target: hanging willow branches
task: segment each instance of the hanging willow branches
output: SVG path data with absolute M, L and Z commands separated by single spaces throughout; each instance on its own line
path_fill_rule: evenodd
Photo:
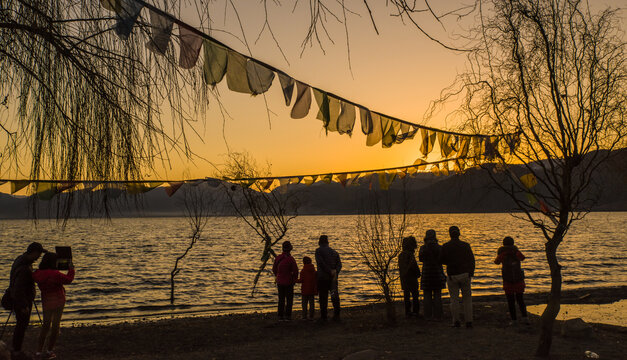
M 134 28 L 133 36 L 127 36 L 119 28 L 115 14 L 93 1 L 51 1 L 1 0 L 0 5 L 0 95 L 5 106 L 0 112 L 0 130 L 6 138 L 1 153 L 4 169 L 11 160 L 13 170 L 20 171 L 30 168 L 21 158 L 30 160 L 31 178 L 50 177 L 71 180 L 81 178 L 108 179 L 133 179 L 139 177 L 143 168 L 151 166 L 155 161 L 167 161 L 168 151 L 177 151 L 190 155 L 183 129 L 196 109 L 188 107 L 204 92 L 184 92 L 185 85 L 194 83 L 196 73 L 179 71 L 172 46 L 166 50 L 165 56 L 155 57 L 146 46 L 149 28 L 142 24 Z M 174 125 L 164 124 L 159 108 L 163 102 L 169 103 L 173 116 Z

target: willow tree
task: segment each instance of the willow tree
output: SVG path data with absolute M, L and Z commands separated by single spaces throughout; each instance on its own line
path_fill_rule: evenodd
M 627 102 L 627 66 L 625 60 L 625 42 L 620 28 L 620 17 L 616 10 L 607 9 L 596 13 L 591 12 L 587 2 L 572 0 L 492 0 L 489 7 L 483 4 L 481 26 L 476 29 L 476 46 L 468 57 L 472 70 L 460 77 L 459 87 L 451 93 L 464 93 L 460 114 L 466 117 L 468 128 L 497 134 L 474 144 L 474 149 L 494 159 L 493 163 L 483 165 L 501 190 L 510 195 L 525 219 L 541 231 L 545 239 L 545 253 L 551 276 L 551 288 L 547 306 L 541 316 L 541 332 L 536 355 L 547 356 L 550 351 L 554 321 L 560 310 L 562 275 L 557 256 L 558 247 L 565 239 L 572 223 L 583 218 L 593 207 L 601 188 L 595 185 L 594 174 L 613 154 L 612 150 L 625 146 Z M 513 163 L 522 164 L 523 172 L 513 170 Z
M 168 152 L 191 155 L 184 134 L 186 126 L 201 107 L 195 105 L 206 93 L 199 91 L 188 92 L 188 84 L 200 84 L 198 72 L 181 70 L 178 63 L 178 36 L 172 36 L 173 43 L 159 47 L 151 46 L 151 29 L 148 10 L 141 10 L 133 27 L 132 19 L 139 5 L 131 0 L 76 1 L 64 0 L 1 0 L 0 5 L 0 156 L 3 173 L 11 172 L 33 178 L 115 180 L 141 179 L 143 171 L 158 161 L 167 161 Z M 175 11 L 175 1 L 165 0 L 165 9 Z M 169 110 L 167 123 L 162 116 L 163 110 Z

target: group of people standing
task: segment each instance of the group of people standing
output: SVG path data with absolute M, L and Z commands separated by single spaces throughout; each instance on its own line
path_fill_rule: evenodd
M 10 275 L 10 285 L 3 297 L 2 306 L 15 313 L 16 322 L 13 334 L 12 348 L 12 359 L 27 358 L 22 351 L 24 335 L 29 324 L 36 293 L 35 284 L 40 288 L 43 317 L 36 355 L 36 359 L 52 359 L 57 358 L 53 350 L 59 333 L 60 323 L 66 300 L 64 285 L 69 284 L 73 281 L 75 273 L 74 266 L 70 263 L 67 275 L 58 270 L 58 258 L 55 253 L 46 251 L 40 243 L 34 242 L 27 247 L 26 252 L 16 258 L 12 265 Z M 33 263 L 39 259 L 43 253 L 42 259 L 37 270 L 33 271 Z
M 282 253 L 276 257 L 273 266 L 273 272 L 276 278 L 279 299 L 278 304 L 278 313 L 279 321 L 288 321 L 292 319 L 292 309 L 295 283 L 300 283 L 301 287 L 303 319 L 314 320 L 314 300 L 316 293 L 319 297 L 320 313 L 320 321 L 326 321 L 328 316 L 328 300 L 330 295 L 333 308 L 333 321 L 340 321 L 340 300 L 338 288 L 338 276 L 342 268 L 342 264 L 339 254 L 329 246 L 328 235 L 321 235 L 319 239 L 319 247 L 315 250 L 316 269 L 313 264 L 311 258 L 307 256 L 303 257 L 303 269 L 299 272 L 298 266 L 291 254 L 293 248 L 290 242 L 286 241 L 282 243 Z
M 424 244 L 419 248 L 418 260 L 424 264 L 421 272 L 415 257 L 417 242 L 413 236 L 404 238 L 402 244 L 402 251 L 398 258 L 398 262 L 402 291 L 403 289 L 406 316 L 418 316 L 419 310 L 418 290 L 419 286 L 417 279 L 421 278 L 420 285 L 423 291 L 424 303 L 424 317 L 428 320 L 441 320 L 443 316 L 442 301 L 442 290 L 448 285 L 453 326 L 461 327 L 461 317 L 459 307 L 460 301 L 459 294 L 461 290 L 463 309 L 463 317 L 467 327 L 472 328 L 472 307 L 471 280 L 475 270 L 475 259 L 470 245 L 460 239 L 460 232 L 458 226 L 451 226 L 449 230 L 451 240 L 443 245 L 439 245 L 435 230 L 427 230 L 424 239 Z M 443 265 L 447 266 L 447 275 L 444 274 Z
M 461 327 L 463 322 L 467 328 L 473 328 L 473 318 L 471 281 L 475 271 L 475 258 L 470 244 L 460 239 L 460 229 L 456 226 L 450 226 L 449 231 L 450 240 L 442 245 L 438 243 L 435 230 L 427 230 L 424 239 L 424 244 L 418 249 L 418 261 L 416 260 L 417 241 L 413 236 L 405 237 L 402 241 L 402 251 L 398 257 L 398 266 L 406 317 L 419 316 L 420 305 L 419 298 L 419 288 L 423 291 L 424 304 L 423 317 L 428 320 L 443 320 L 442 290 L 448 286 L 453 327 Z M 303 318 L 312 320 L 314 315 L 314 296 L 319 295 L 321 321 L 326 321 L 328 300 L 330 293 L 334 311 L 333 320 L 340 320 L 340 302 L 338 290 L 338 275 L 342 267 L 338 253 L 329 247 L 328 236 L 322 235 L 319 240 L 319 247 L 315 253 L 317 272 L 310 257 L 303 257 L 303 269 L 299 272 L 298 266 L 291 254 L 292 246 L 289 241 L 282 242 L 283 253 L 276 257 L 273 267 L 279 295 L 278 314 L 280 321 L 291 320 L 292 308 L 295 284 L 301 283 Z M 502 265 L 503 286 L 512 323 L 518 319 L 515 306 L 517 302 L 524 322 L 528 323 L 526 308 L 523 297 L 525 287 L 524 272 L 521 267 L 521 263 L 525 258 L 515 245 L 513 237 L 504 237 L 503 244 L 498 250 L 494 263 Z M 422 262 L 422 272 L 418 263 Z M 446 265 L 446 276 L 444 271 Z

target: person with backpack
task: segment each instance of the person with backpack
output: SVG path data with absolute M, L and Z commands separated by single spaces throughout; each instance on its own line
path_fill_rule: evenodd
M 419 250 L 419 261 L 423 263 L 422 268 L 421 287 L 423 292 L 424 304 L 424 318 L 427 320 L 442 320 L 443 314 L 442 298 L 441 297 L 442 291 L 446 286 L 446 277 L 443 270 L 442 264 L 440 264 L 441 245 L 439 245 L 435 230 L 430 229 L 425 232 L 424 243 Z
M 517 320 L 517 315 L 515 307 L 517 301 L 522 316 L 522 320 L 525 324 L 529 324 L 526 308 L 523 297 L 525 287 L 524 274 L 521 264 L 525 257 L 514 244 L 514 239 L 508 236 L 503 239 L 503 245 L 498 249 L 495 264 L 502 264 L 502 270 L 503 286 L 506 296 L 511 320 L 510 324 L 515 324 Z
M 12 265 L 10 273 L 10 285 L 8 291 L 10 302 L 9 304 L 16 316 L 16 323 L 13 335 L 13 351 L 12 356 L 16 357 L 23 356 L 22 347 L 24 336 L 29 323 L 33 302 L 35 298 L 35 283 L 32 276 L 32 265 L 42 254 L 47 252 L 39 242 L 33 242 L 27 248 L 26 252 L 16 258 Z

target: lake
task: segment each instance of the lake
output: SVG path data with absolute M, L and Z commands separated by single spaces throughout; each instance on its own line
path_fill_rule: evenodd
M 64 316 L 65 320 L 93 322 L 99 319 L 124 319 L 169 314 L 215 314 L 274 309 L 276 294 L 272 274 L 266 273 L 260 279 L 255 296 L 251 298 L 252 282 L 260 262 L 262 243 L 240 219 L 233 217 L 218 217 L 210 219 L 201 239 L 182 263 L 182 269 L 176 280 L 176 309 L 169 308 L 169 275 L 176 257 L 186 249 L 190 231 L 186 218 L 117 218 L 109 220 L 71 219 L 64 230 L 52 220 L 0 220 L 0 240 L 3 255 L 0 261 L 0 284 L 7 287 L 10 266 L 14 258 L 22 252 L 31 241 L 38 241 L 51 250 L 56 245 L 72 245 L 77 275 L 74 283 L 66 287 L 68 299 Z M 461 228 L 462 239 L 470 243 L 476 256 L 477 268 L 473 284 L 473 294 L 490 294 L 501 293 L 500 267 L 492 263 L 504 236 L 513 236 L 517 245 L 528 258 L 523 264 L 527 279 L 527 292 L 549 290 L 550 279 L 544 252 L 544 241 L 541 233 L 528 223 L 509 214 L 422 214 L 409 216 L 412 226 L 409 232 L 421 243 L 426 229 L 435 228 L 441 244 L 448 240 L 448 227 L 455 224 Z M 564 289 L 588 287 L 627 285 L 627 234 L 624 230 L 627 218 L 626 212 L 598 212 L 590 214 L 573 226 L 559 249 L 559 259 L 563 267 Z M 344 305 L 364 304 L 380 299 L 376 283 L 351 245 L 355 240 L 357 216 L 326 216 L 300 216 L 294 220 L 286 237 L 294 246 L 293 254 L 301 268 L 303 255 L 313 257 L 319 235 L 324 233 L 329 236 L 331 246 L 339 252 L 343 262 L 340 283 L 341 300 Z M 295 295 L 295 309 L 300 309 L 300 296 Z

